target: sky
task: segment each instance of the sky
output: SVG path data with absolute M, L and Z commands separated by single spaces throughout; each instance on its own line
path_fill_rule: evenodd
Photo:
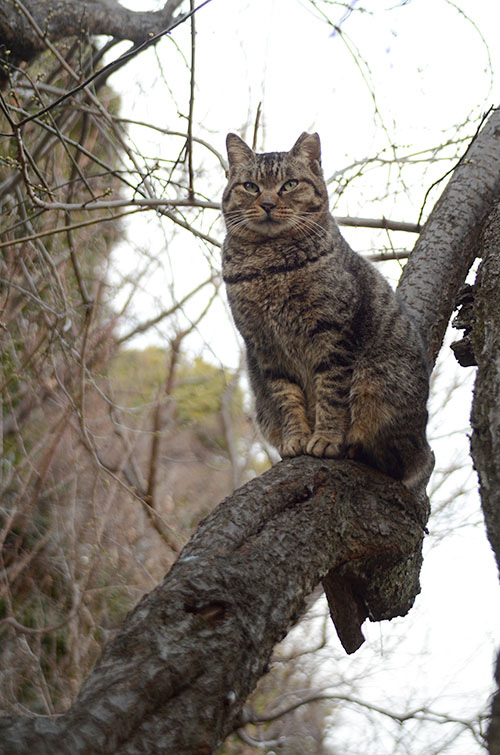
M 451 167 L 445 162 L 419 162 L 436 146 L 461 139 L 442 154 L 461 155 L 481 116 L 491 105 L 500 104 L 500 6 L 490 0 L 408 0 L 366 0 L 354 4 L 354 11 L 343 20 L 341 35 L 305 0 L 213 0 L 197 14 L 195 135 L 210 142 L 223 155 L 226 132 L 235 131 L 251 140 L 258 103 L 263 103 L 259 150 L 288 150 L 303 130 L 318 131 L 322 140 L 323 164 L 328 178 L 366 157 L 378 157 L 364 174 L 345 185 L 331 181 L 334 214 L 416 221 L 428 186 Z M 434 707 L 465 716 L 485 702 L 491 688 L 491 671 L 500 623 L 500 594 L 492 556 L 484 535 L 473 473 L 469 465 L 435 493 L 434 508 L 449 498 L 448 519 L 453 531 L 443 536 L 439 522 L 428 539 L 422 579 L 423 589 L 409 618 L 366 627 L 367 642 L 359 653 L 362 660 L 342 659 L 343 665 L 377 660 L 377 672 L 360 685 L 360 694 L 379 703 L 390 700 L 397 710 L 423 697 L 432 697 Z M 189 27 L 185 24 L 112 77 L 111 84 L 122 93 L 122 115 L 184 132 L 189 98 L 189 73 L 181 55 L 189 56 Z M 155 219 L 144 218 L 129 225 L 127 242 L 119 249 L 119 265 L 133 274 L 137 254 L 147 249 L 158 261 L 143 287 L 139 309 L 156 312 L 168 292 L 179 297 L 210 271 L 199 245 L 180 239 L 166 242 Z M 466 464 L 468 419 L 473 369 L 459 369 L 446 348 L 431 405 L 442 405 L 448 385 L 455 380 L 464 384 L 430 425 L 438 468 Z M 210 360 L 235 366 L 239 357 L 238 341 L 221 302 L 193 335 L 189 349 Z M 224 182 L 221 167 L 198 146 L 194 155 L 206 168 L 197 186 L 217 200 Z M 169 152 L 172 138 L 131 127 L 130 132 L 143 154 L 153 157 Z M 389 244 L 384 232 L 342 228 L 353 248 L 365 253 Z M 362 731 L 358 743 L 350 725 L 351 750 L 345 749 L 346 729 L 339 728 L 333 738 L 343 754 L 365 754 Z M 455 741 L 446 751 L 452 755 L 473 755 L 482 751 L 469 737 Z M 435 742 L 415 738 L 413 749 L 393 750 L 411 755 L 428 755 Z M 131 10 L 158 9 L 164 0 L 121 0 Z M 412 248 L 414 236 L 393 233 L 391 243 L 398 248 Z M 413 156 L 401 176 L 391 161 L 394 154 Z M 396 263 L 384 263 L 382 270 L 394 284 L 401 270 Z M 337 23 L 346 15 L 341 3 L 330 3 L 329 15 Z M 399 644 L 398 659 L 384 663 L 384 647 Z M 212 233 L 221 240 L 224 231 L 214 215 Z M 442 189 L 442 184 L 434 190 L 428 206 L 429 210 Z M 153 337 L 163 344 L 168 334 L 156 333 Z M 218 265 L 217 249 L 209 261 Z M 346 717 L 346 725 L 359 719 Z M 463 487 L 467 495 L 454 494 Z

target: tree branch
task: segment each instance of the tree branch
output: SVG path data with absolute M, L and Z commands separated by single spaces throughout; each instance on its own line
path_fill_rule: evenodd
M 471 440 L 471 449 L 480 483 L 480 490 L 488 537 L 495 554 L 500 573 L 500 401 L 500 327 L 500 203 L 490 215 L 483 234 L 482 247 L 483 259 L 479 268 L 474 288 L 473 321 L 472 333 L 473 351 L 478 364 L 471 421 L 473 432 Z
M 0 50 L 9 50 L 3 62 L 5 67 L 0 73 L 0 89 L 6 82 L 5 70 L 22 61 L 30 61 L 48 46 L 58 58 L 59 54 L 51 42 L 70 36 L 85 37 L 102 34 L 111 36 L 116 40 L 130 39 L 134 43 L 133 48 L 88 77 L 76 87 L 39 112 L 24 119 L 19 126 L 46 112 L 87 86 L 97 78 L 102 84 L 112 72 L 122 67 L 125 63 L 147 47 L 155 44 L 161 37 L 170 32 L 211 0 L 205 0 L 185 14 L 174 19 L 173 14 L 184 0 L 169 0 L 161 11 L 137 12 L 130 11 L 113 0 L 88 0 L 83 7 L 79 0 L 52 0 L 50 5 L 42 0 L 16 0 L 0 18 Z M 62 65 L 66 68 L 66 61 L 60 57 Z
M 415 500 L 402 485 L 353 462 L 323 461 L 304 456 L 283 462 L 235 492 L 212 512 L 201 524 L 163 583 L 139 603 L 113 641 L 108 644 L 73 707 L 58 719 L 9 719 L 0 723 L 0 753 L 14 755 L 36 751 L 40 755 L 78 755 L 98 746 L 101 753 L 131 754 L 140 751 L 183 754 L 210 753 L 225 736 L 240 725 L 242 705 L 267 666 L 273 648 L 303 612 L 305 598 L 327 572 L 350 564 L 358 576 L 357 592 L 372 620 L 397 614 L 377 587 L 378 576 L 394 571 L 394 565 L 403 566 L 419 546 L 423 537 L 422 513 Z
M 11 50 L 15 59 L 29 61 L 39 52 L 45 50 L 44 35 L 54 41 L 72 36 L 105 35 L 122 40 L 130 40 L 138 44 L 172 24 L 174 13 L 184 0 L 169 0 L 160 11 L 130 11 L 114 0 L 52 0 L 48 2 L 41 0 L 17 0 L 5 3 L 0 21 L 0 44 Z M 37 33 L 37 28 L 44 31 L 42 35 Z
M 495 555 L 500 574 L 500 355 L 500 203 L 489 216 L 482 238 L 483 259 L 479 268 L 474 288 L 474 301 L 472 311 L 472 328 L 471 335 L 474 355 L 478 365 L 471 418 L 472 429 L 471 450 L 475 468 L 478 472 L 482 508 L 485 520 L 487 536 Z M 487 737 L 491 753 L 500 753 L 500 653 L 497 659 L 495 676 L 497 690 L 492 702 L 490 724 Z
M 445 331 L 455 304 L 457 295 L 471 265 L 477 255 L 480 232 L 486 218 L 500 197 L 500 109 L 495 109 L 471 144 L 464 159 L 459 164 L 428 219 L 405 268 L 398 287 L 398 294 L 413 314 L 422 333 L 427 340 L 430 358 L 434 362 L 441 346 Z

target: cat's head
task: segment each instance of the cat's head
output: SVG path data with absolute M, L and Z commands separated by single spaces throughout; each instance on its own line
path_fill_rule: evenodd
M 303 133 L 289 152 L 255 153 L 237 134 L 229 133 L 226 140 L 229 166 L 228 183 L 223 194 L 222 209 L 229 237 L 241 237 L 251 240 L 282 237 L 299 238 L 324 232 L 324 222 L 328 214 L 328 195 L 320 164 L 321 155 L 319 135 Z

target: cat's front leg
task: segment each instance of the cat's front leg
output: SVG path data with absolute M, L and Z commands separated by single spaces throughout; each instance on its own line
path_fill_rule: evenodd
M 311 435 L 311 431 L 306 414 L 305 398 L 302 389 L 296 384 L 283 379 L 273 380 L 272 388 L 274 399 L 279 408 L 281 427 L 281 441 L 278 446 L 278 450 L 282 458 L 297 456 L 306 452 L 307 443 Z
M 306 446 L 306 454 L 318 457 L 339 458 L 345 454 L 345 440 L 350 418 L 348 395 L 351 371 L 347 370 L 326 369 L 317 373 L 314 378 L 315 392 L 315 420 L 314 431 Z
M 311 435 L 311 430 L 306 413 L 306 403 L 303 391 L 298 384 L 284 376 L 277 373 L 276 367 L 260 367 L 252 349 L 247 347 L 247 361 L 251 383 L 255 397 L 257 422 L 265 438 L 277 448 L 282 458 L 295 456 L 305 453 L 307 442 Z

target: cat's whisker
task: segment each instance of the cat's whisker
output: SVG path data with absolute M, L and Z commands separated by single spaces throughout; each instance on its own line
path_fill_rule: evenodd
M 234 236 L 237 231 L 248 227 L 248 219 L 244 216 L 242 217 L 240 212 L 239 217 L 231 218 L 226 218 L 226 227 L 228 236 Z
M 323 237 L 327 232 L 325 228 L 311 219 L 300 215 L 290 218 L 294 228 L 302 231 L 303 238 L 309 234 L 317 238 Z
M 306 233 L 312 233 L 315 237 L 319 238 L 324 237 L 326 232 L 324 228 L 318 224 L 305 223 L 302 219 L 301 225 L 305 230 Z
M 301 212 L 297 213 L 298 217 L 305 223 L 306 223 L 311 227 L 315 227 L 319 228 L 322 232 L 326 232 L 326 228 L 308 215 L 314 214 L 317 215 L 317 213 L 311 213 Z

